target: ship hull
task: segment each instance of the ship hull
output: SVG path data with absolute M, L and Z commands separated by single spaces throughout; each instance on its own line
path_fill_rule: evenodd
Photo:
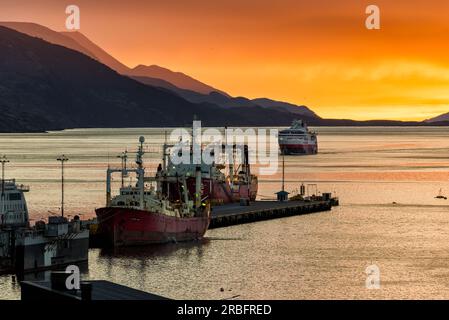
M 98 231 L 106 245 L 115 246 L 134 246 L 198 240 L 202 238 L 207 230 L 210 220 L 210 216 L 185 218 L 174 217 L 137 209 L 116 207 L 104 207 L 96 210 L 99 224 Z
M 16 263 L 16 270 L 27 272 L 51 269 L 71 264 L 81 263 L 88 261 L 89 235 L 89 231 L 85 230 L 82 232 L 60 237 L 55 237 L 51 239 L 43 236 L 37 236 L 33 237 L 29 236 L 23 238 L 17 246 L 15 255 Z
M 293 155 L 300 154 L 304 155 L 311 154 L 317 154 L 318 152 L 318 146 L 315 144 L 279 144 L 280 148 L 281 154 L 288 155 Z

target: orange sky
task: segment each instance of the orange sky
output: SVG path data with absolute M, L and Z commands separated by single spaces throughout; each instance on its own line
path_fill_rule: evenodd
M 279 0 L 275 1 L 255 0 L 178 0 L 150 1 L 72 0 L 68 1 L 54 0 L 29 1 L 19 0 L 0 0 L 0 20 L 37 22 L 56 30 L 64 30 L 65 8 L 68 4 L 78 4 L 81 10 L 81 32 L 128 66 L 157 64 L 177 71 L 181 71 L 235 96 L 266 97 L 307 105 L 323 117 L 365 119 L 384 119 L 421 120 L 449 111 L 449 1 L 445 0 L 349 0 L 345 1 L 327 0 Z M 377 4 L 381 10 L 381 30 L 370 31 L 365 28 L 365 7 L 370 4 Z

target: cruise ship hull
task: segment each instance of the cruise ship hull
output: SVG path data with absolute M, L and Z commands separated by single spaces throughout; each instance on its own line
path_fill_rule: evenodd
M 281 154 L 286 155 L 299 155 L 318 154 L 318 146 L 317 135 L 313 132 L 308 129 L 307 124 L 300 120 L 295 120 L 290 128 L 280 131 L 278 137 L 279 146 Z
M 202 238 L 207 230 L 210 220 L 210 216 L 185 218 L 174 217 L 138 209 L 117 207 L 105 207 L 96 210 L 99 224 L 98 229 L 99 234 L 108 245 L 115 246 L 132 246 L 156 244 L 197 240 Z
M 318 148 L 316 144 L 304 144 L 299 143 L 297 144 L 280 144 L 280 149 L 282 154 L 286 155 L 299 154 L 317 154 L 318 152 Z

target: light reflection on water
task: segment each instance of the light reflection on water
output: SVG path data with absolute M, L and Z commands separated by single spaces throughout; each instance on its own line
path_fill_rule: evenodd
M 96 249 L 90 251 L 89 269 L 82 277 L 93 279 L 105 279 L 172 298 L 199 299 L 220 299 L 234 297 L 245 299 L 360 298 L 449 298 L 449 202 L 435 198 L 440 188 L 449 196 L 449 134 L 445 128 L 318 128 L 320 152 L 317 156 L 297 157 L 286 157 L 287 190 L 297 189 L 303 180 L 306 184 L 317 183 L 320 191 L 336 191 L 343 205 L 329 212 L 256 223 L 208 231 L 204 241 L 192 243 L 123 250 L 112 252 Z M 73 214 L 81 212 L 88 216 L 104 202 L 104 170 L 108 163 L 117 163 L 115 156 L 126 148 L 133 149 L 139 135 L 144 134 L 152 144 L 148 147 L 147 164 L 153 171 L 159 161 L 158 146 L 163 142 L 164 129 L 124 129 L 120 130 L 73 130 L 42 135 L 0 135 L 0 153 L 6 153 L 12 161 L 6 175 L 32 186 L 27 198 L 32 217 L 38 219 L 59 208 L 59 171 L 55 159 L 58 154 L 65 153 L 70 159 L 67 169 L 67 210 Z M 381 290 L 366 290 L 365 285 L 365 268 L 371 264 L 378 264 L 381 272 Z M 260 177 L 259 197 L 270 198 L 280 187 L 279 181 L 280 175 Z M 20 288 L 8 275 L 0 278 L 0 298 L 20 298 Z

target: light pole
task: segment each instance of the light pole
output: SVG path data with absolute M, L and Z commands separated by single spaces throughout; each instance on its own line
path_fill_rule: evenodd
M 2 191 L 1 196 L 3 200 L 4 197 L 5 179 L 4 175 L 5 165 L 5 164 L 11 162 L 7 159 L 6 155 L 3 155 L 0 159 L 0 161 L 2 165 Z
M 64 217 L 64 163 L 68 161 L 69 159 L 64 155 L 62 155 L 56 160 L 61 162 L 61 216 Z

